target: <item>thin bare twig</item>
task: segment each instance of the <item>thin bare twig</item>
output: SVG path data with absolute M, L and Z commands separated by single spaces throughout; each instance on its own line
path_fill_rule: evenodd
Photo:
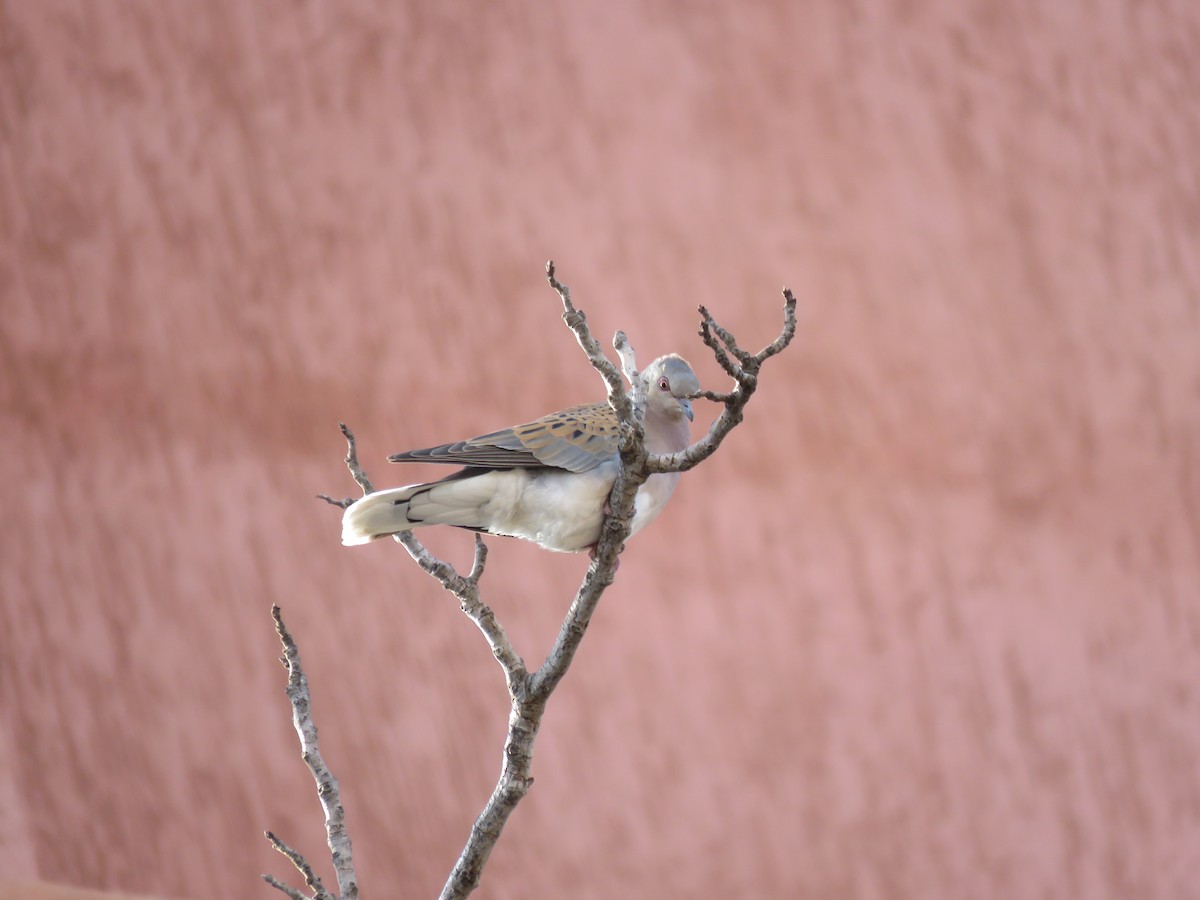
M 292 900 L 309 900 L 311 899 L 298 890 L 282 882 L 272 875 L 264 873 L 261 877 L 263 881 L 287 895 Z
M 631 449 L 634 441 L 641 442 L 644 438 L 643 426 L 647 397 L 646 385 L 641 377 L 636 364 L 636 354 L 625 333 L 619 330 L 614 334 L 613 345 L 622 363 L 622 370 L 630 386 L 629 390 L 630 414 L 627 418 L 623 418 L 621 409 L 614 406 L 621 430 L 621 446 L 623 450 Z
M 286 844 L 272 832 L 267 830 L 265 836 L 275 849 L 288 858 L 305 879 L 305 883 L 313 892 L 313 900 L 336 900 L 327 890 L 304 856 Z M 264 875 L 263 878 L 291 895 L 297 896 L 307 900 L 297 891 L 274 880 L 272 876 Z
M 283 622 L 280 607 L 272 606 L 272 615 L 284 652 L 283 660 L 289 674 L 286 692 L 293 710 L 293 723 L 300 739 L 303 757 L 316 781 L 318 796 L 325 814 L 327 838 L 338 883 L 339 894 L 336 898 L 326 890 L 305 858 L 268 831 L 267 836 L 274 847 L 289 858 L 305 878 L 306 882 L 313 891 L 315 900 L 358 900 L 358 886 L 353 864 L 351 843 L 345 824 L 338 782 L 325 764 L 319 748 L 317 729 L 311 715 L 311 697 L 300 659 L 298 647 Z M 275 879 L 264 876 L 268 883 L 282 890 L 284 886 Z
M 701 336 L 720 362 L 722 351 L 714 336 L 714 332 L 739 361 L 735 363 L 726 356 L 723 365 L 736 382 L 732 392 L 721 394 L 705 391 L 698 395 L 723 403 L 725 408 L 704 438 L 677 454 L 650 455 L 645 464 L 651 473 L 681 472 L 692 468 L 713 454 L 732 429 L 742 421 L 744 409 L 757 387 L 759 371 L 766 360 L 784 350 L 794 337 L 796 328 L 796 300 L 791 290 L 786 287 L 783 291 L 784 303 L 784 324 L 778 337 L 756 354 L 740 350 L 732 336 L 715 322 L 710 314 L 702 305 L 699 309 L 702 317 Z
M 347 454 L 345 458 L 345 462 L 353 478 L 362 490 L 364 496 L 374 492 L 372 483 L 360 464 L 357 457 L 356 440 L 352 432 L 345 423 L 339 423 L 339 427 L 347 443 Z M 317 498 L 344 509 L 354 502 L 356 498 L 335 499 L 325 494 L 318 494 Z
M 591 334 L 586 323 L 586 314 L 575 308 L 571 300 L 569 288 L 557 280 L 554 262 L 550 259 L 545 268 L 548 282 L 559 295 L 563 308 L 563 320 L 575 335 L 579 343 L 592 365 L 601 376 L 606 384 L 609 402 L 617 412 L 619 418 L 630 405 L 630 401 L 625 391 L 620 372 L 614 364 L 605 357 L 599 344 Z
M 711 320 L 706 308 L 700 305 L 699 310 L 702 316 L 699 333 L 704 343 L 712 351 L 717 362 L 730 376 L 736 378 L 737 368 L 735 364 L 729 357 L 725 349 L 718 340 L 714 337 L 711 326 Z
M 702 317 L 702 329 L 716 335 L 729 353 L 733 355 L 743 367 L 749 365 L 753 357 L 748 352 L 741 350 L 732 334 L 717 323 L 704 306 L 700 306 L 699 311 Z
M 691 396 L 690 399 L 706 399 L 718 403 L 725 404 L 733 397 L 733 393 L 717 392 L 709 390 L 702 390 Z

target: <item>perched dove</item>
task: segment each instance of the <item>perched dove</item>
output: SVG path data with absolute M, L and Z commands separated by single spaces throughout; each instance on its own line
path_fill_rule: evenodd
M 442 480 L 375 492 L 351 504 L 344 512 L 342 542 L 349 547 L 402 531 L 432 525 L 448 525 L 530 540 L 549 550 L 573 552 L 591 548 L 598 542 L 606 503 L 619 469 L 617 417 L 607 402 L 565 409 L 532 422 L 455 443 L 392 455 L 390 461 L 458 464 L 466 467 Z M 644 427 L 646 450 L 658 454 L 679 452 L 689 446 L 689 422 L 694 418 L 689 396 L 699 391 L 699 381 L 687 361 L 674 354 L 656 359 L 641 375 L 648 387 Z M 677 485 L 679 473 L 652 474 L 637 492 L 630 534 L 637 533 L 661 512 Z

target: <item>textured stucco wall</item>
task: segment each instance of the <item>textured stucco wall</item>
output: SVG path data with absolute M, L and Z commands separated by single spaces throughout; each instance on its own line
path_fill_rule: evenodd
M 801 297 L 799 338 L 768 373 L 744 425 L 712 462 L 689 474 L 663 518 L 634 541 L 539 738 L 534 789 L 512 820 L 486 872 L 481 897 L 1184 898 L 1200 880 L 1200 11 L 1184 2 L 993 3 L 157 3 L 0 5 L 0 863 L 4 876 L 183 898 L 268 896 L 257 873 L 285 869 L 260 835 L 267 826 L 319 858 L 321 818 L 291 730 L 268 607 L 279 601 L 304 651 L 326 754 L 342 782 L 366 896 L 434 896 L 496 776 L 506 711 L 500 674 L 474 628 L 394 544 L 341 548 L 337 513 L 312 496 L 351 492 L 336 422 L 351 423 L 377 484 L 401 482 L 386 453 L 475 434 L 603 393 L 559 317 L 539 268 L 551 256 L 602 338 L 623 327 L 645 359 L 677 349 L 716 387 L 720 374 L 693 334 L 701 302 L 751 346 L 776 334 L 781 283 Z M 497 539 L 485 587 L 519 650 L 533 662 L 546 650 L 586 562 Z M 432 549 L 467 562 L 469 535 L 431 535 Z

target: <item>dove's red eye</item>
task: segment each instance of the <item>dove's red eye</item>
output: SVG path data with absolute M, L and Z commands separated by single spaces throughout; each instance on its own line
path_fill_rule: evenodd
M 658 387 L 665 392 L 670 390 L 670 384 L 668 378 L 662 377 L 658 383 Z

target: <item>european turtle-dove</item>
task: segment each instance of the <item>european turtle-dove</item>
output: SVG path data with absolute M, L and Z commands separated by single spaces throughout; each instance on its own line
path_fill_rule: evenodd
M 575 552 L 593 547 L 599 538 L 607 500 L 619 469 L 619 421 L 606 402 L 567 409 L 525 424 L 455 443 L 396 454 L 389 461 L 459 464 L 466 467 L 442 480 L 375 492 L 351 504 L 344 512 L 342 543 L 356 546 L 405 530 L 434 525 L 446 525 L 532 540 L 548 550 Z M 699 381 L 687 361 L 674 354 L 658 358 L 642 374 L 648 388 L 644 425 L 646 450 L 659 455 L 680 452 L 689 445 L 689 422 L 694 418 L 689 396 L 699 392 Z M 637 492 L 630 535 L 642 529 L 660 513 L 679 482 L 679 473 L 652 474 Z

